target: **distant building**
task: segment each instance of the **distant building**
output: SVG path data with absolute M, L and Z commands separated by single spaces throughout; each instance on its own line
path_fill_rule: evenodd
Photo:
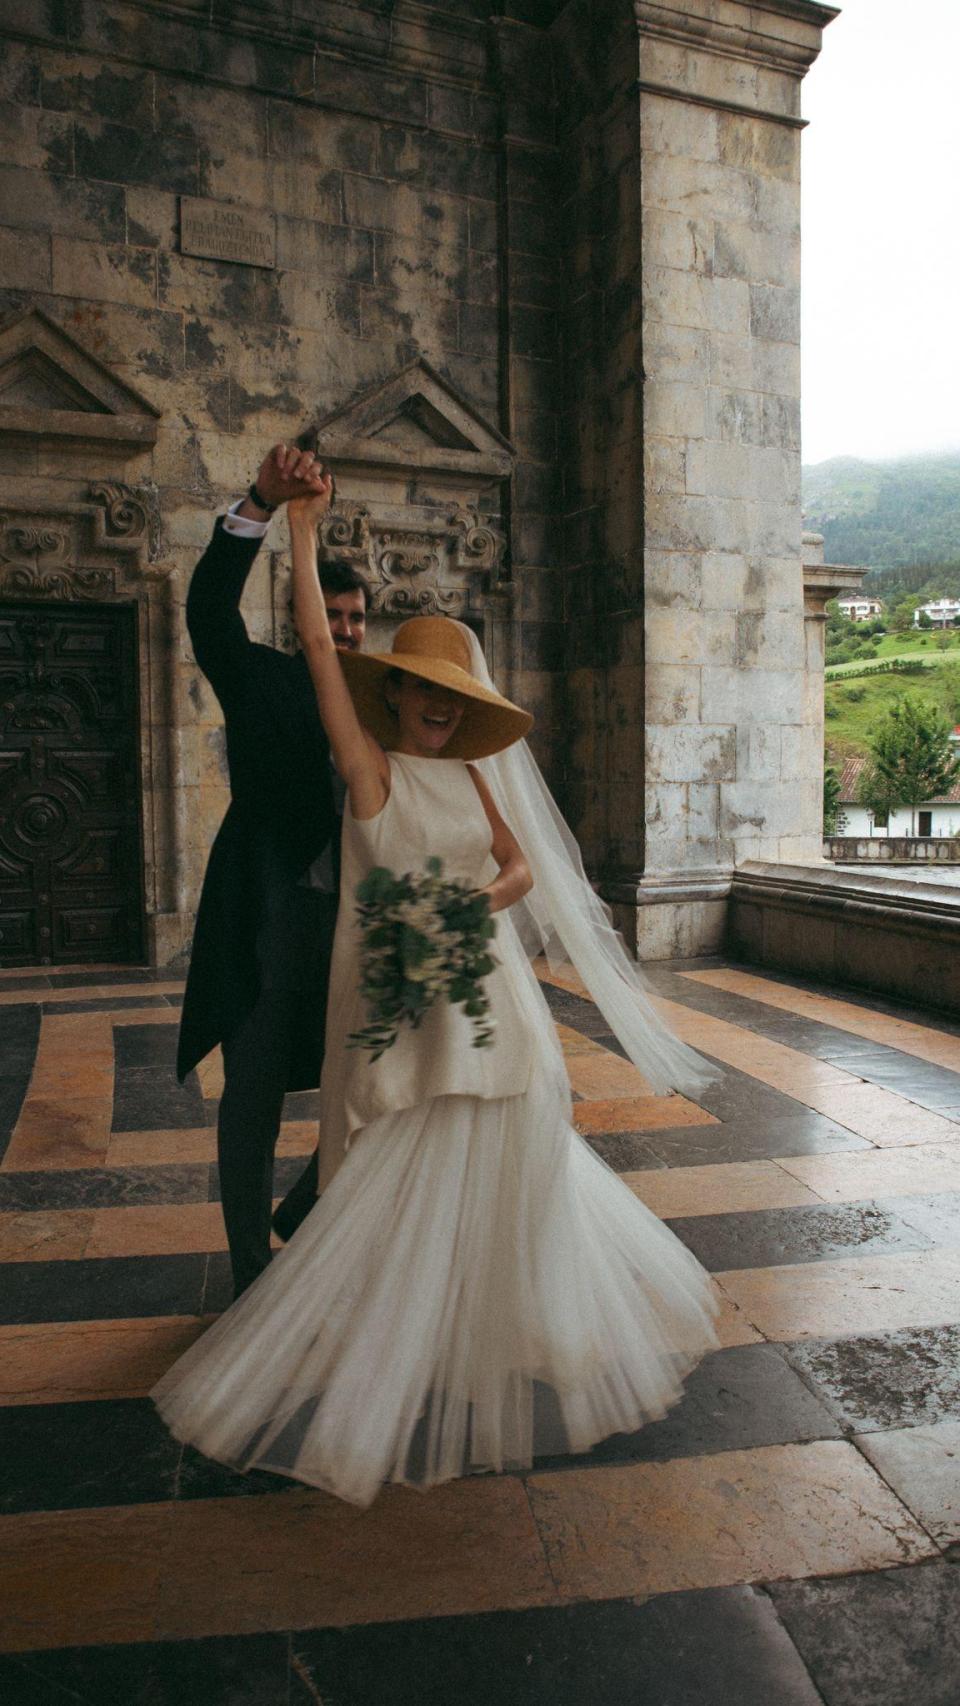
M 913 619 L 913 625 L 918 628 L 922 614 L 926 614 L 934 626 L 943 628 L 956 625 L 960 617 L 960 599 L 944 597 L 927 603 L 915 609 Z
M 876 821 L 874 814 L 857 800 L 858 784 L 868 760 L 859 756 L 847 760 L 842 767 L 839 790 L 836 834 L 856 838 L 877 836 L 886 837 L 948 837 L 960 832 L 960 780 L 945 795 L 925 802 L 912 812 L 908 806 L 891 811 L 885 824 Z M 960 741 L 960 728 L 956 728 L 953 739 Z
M 859 622 L 871 620 L 882 615 L 883 611 L 883 605 L 881 600 L 864 596 L 850 596 L 838 599 L 838 607 L 842 615 L 853 622 Z

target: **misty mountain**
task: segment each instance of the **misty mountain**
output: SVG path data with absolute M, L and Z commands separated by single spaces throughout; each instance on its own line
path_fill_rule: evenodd
M 824 535 L 826 560 L 830 563 L 869 566 L 873 571 L 866 585 L 882 593 L 884 582 L 895 581 L 917 591 L 929 581 L 929 571 L 947 567 L 960 571 L 960 451 L 872 462 L 846 456 L 803 468 L 804 528 Z

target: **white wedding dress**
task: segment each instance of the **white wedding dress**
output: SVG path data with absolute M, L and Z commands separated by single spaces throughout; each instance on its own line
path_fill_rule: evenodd
M 526 1466 L 537 1454 L 584 1451 L 597 1441 L 662 1415 L 679 1396 L 682 1378 L 714 1343 L 712 1285 L 698 1262 L 574 1131 L 569 1084 L 550 1013 L 508 913 L 497 914 L 498 969 L 487 980 L 496 1035 L 491 1047 L 473 1048 L 470 1020 L 446 1003 L 431 1009 L 418 1031 L 406 1029 L 378 1062 L 344 1044 L 366 1019 L 358 989 L 358 952 L 353 899 L 357 883 L 374 864 L 421 871 L 431 854 L 443 858 L 445 875 L 480 885 L 494 876 L 488 820 L 464 762 L 390 754 L 390 800 L 373 821 L 344 817 L 341 904 L 333 961 L 321 1098 L 321 1198 L 294 1237 L 261 1277 L 171 1369 L 151 1394 L 173 1433 L 207 1455 L 237 1467 L 276 1470 L 365 1506 L 387 1480 L 429 1485 L 464 1473 Z

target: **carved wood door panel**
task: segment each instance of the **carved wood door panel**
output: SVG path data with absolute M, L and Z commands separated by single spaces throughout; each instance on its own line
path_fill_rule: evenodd
M 136 609 L 130 606 L 58 606 L 5 602 L 0 605 L 0 964 L 11 965 L 137 961 L 144 954 L 140 811 Z

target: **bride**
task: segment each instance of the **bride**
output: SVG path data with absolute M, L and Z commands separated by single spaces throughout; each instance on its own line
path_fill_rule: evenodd
M 334 759 L 348 790 L 342 841 L 341 903 L 334 950 L 321 1095 L 320 1200 L 263 1275 L 167 1373 L 151 1394 L 176 1437 L 239 1469 L 272 1469 L 366 1506 L 386 1480 L 429 1485 L 466 1473 L 527 1466 L 537 1454 L 576 1452 L 665 1414 L 690 1369 L 714 1343 L 711 1281 L 694 1258 L 576 1133 L 564 1057 L 528 955 L 545 952 L 573 964 L 629 1056 L 658 1090 L 698 1088 L 713 1072 L 666 1029 L 584 875 L 579 854 L 522 739 L 533 719 L 494 690 L 478 643 L 468 628 L 447 618 L 415 618 L 400 626 L 390 654 L 340 656 L 333 647 L 317 576 L 316 525 L 331 501 L 327 476 L 315 496 L 290 503 L 295 617 Z M 470 1021 L 457 1007 L 439 1002 L 375 1062 L 346 1042 L 367 1020 L 359 990 L 355 887 L 372 866 L 421 872 L 432 855 L 443 859 L 444 874 L 482 890 L 496 919 L 496 969 L 487 980 L 494 1044 L 474 1049 Z

